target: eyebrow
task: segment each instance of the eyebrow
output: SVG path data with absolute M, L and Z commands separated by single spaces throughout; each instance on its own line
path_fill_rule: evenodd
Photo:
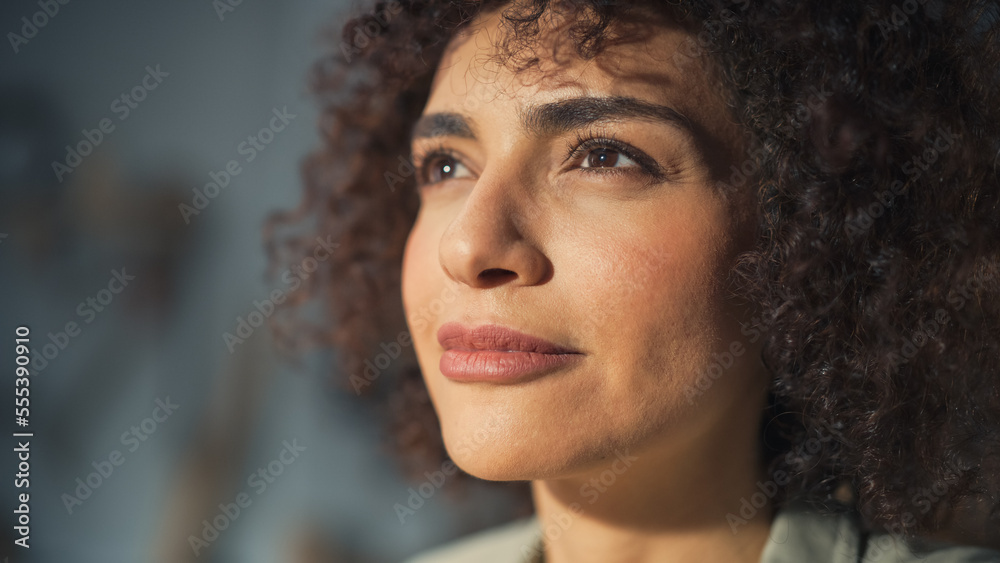
M 431 138 L 449 136 L 472 139 L 477 139 L 472 128 L 463 115 L 456 113 L 434 113 L 420 117 L 412 129 L 411 141 L 420 138 Z
M 668 123 L 689 134 L 693 134 L 693 128 L 688 118 L 669 106 L 655 104 L 628 96 L 588 97 L 570 98 L 530 107 L 520 112 L 519 117 L 522 129 L 536 136 L 553 136 L 597 122 L 610 122 L 634 119 Z M 456 113 L 434 113 L 421 116 L 412 128 L 411 141 L 421 138 L 452 136 L 476 140 L 475 129 L 464 115 Z

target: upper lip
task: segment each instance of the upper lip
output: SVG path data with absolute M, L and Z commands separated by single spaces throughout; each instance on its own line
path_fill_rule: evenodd
M 473 327 L 468 327 L 456 322 L 449 322 L 442 325 L 437 332 L 438 341 L 445 350 L 455 349 L 472 351 L 479 350 L 530 352 L 552 354 L 577 354 L 581 352 L 499 325 L 481 325 Z

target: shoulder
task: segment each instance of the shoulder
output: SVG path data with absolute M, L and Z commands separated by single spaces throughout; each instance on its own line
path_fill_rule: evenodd
M 472 561 L 479 563 L 519 563 L 535 561 L 535 557 L 539 550 L 541 535 L 536 516 L 531 516 L 472 534 L 438 547 L 420 553 L 408 559 L 403 563 L 465 563 Z
M 833 563 L 1000 563 L 1000 552 L 984 548 L 938 544 L 918 550 L 912 544 L 892 535 L 883 533 L 865 534 L 855 513 L 824 513 L 797 503 L 779 510 L 773 521 L 770 535 L 759 563 L 797 563 L 804 561 Z
M 793 504 L 778 511 L 772 523 L 770 535 L 762 554 L 760 563 L 900 563 L 1000 563 L 1000 552 L 984 548 L 938 544 L 933 548 L 917 551 L 909 544 L 888 534 L 864 534 L 856 515 L 852 513 L 826 513 L 798 504 Z M 480 563 L 529 563 L 540 561 L 541 535 L 536 516 L 531 516 L 469 535 L 444 545 L 418 554 L 403 563 L 455 563 L 473 561 Z

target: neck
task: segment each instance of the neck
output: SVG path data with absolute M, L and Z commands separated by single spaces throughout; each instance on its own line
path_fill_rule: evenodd
M 727 428 L 717 436 L 700 436 L 679 447 L 675 442 L 671 447 L 630 452 L 621 451 L 596 468 L 572 477 L 532 481 L 532 493 L 540 526 L 543 533 L 546 563 L 684 562 L 721 561 L 740 563 L 758 563 L 770 530 L 773 514 L 769 504 L 744 523 L 734 527 L 726 517 L 740 512 L 741 501 L 759 492 L 756 482 L 763 479 L 757 453 L 758 438 L 755 425 L 745 425 L 743 429 Z

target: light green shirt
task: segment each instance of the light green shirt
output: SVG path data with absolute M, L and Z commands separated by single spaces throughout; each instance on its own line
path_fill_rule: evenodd
M 1000 552 L 989 549 L 939 544 L 932 550 L 915 553 L 907 543 L 888 534 L 863 535 L 855 516 L 848 514 L 827 515 L 812 511 L 799 504 L 780 509 L 773 520 L 769 538 L 761 555 L 761 563 L 1000 563 Z M 417 555 L 403 563 L 544 563 L 543 539 L 536 515 L 460 538 L 453 542 Z

